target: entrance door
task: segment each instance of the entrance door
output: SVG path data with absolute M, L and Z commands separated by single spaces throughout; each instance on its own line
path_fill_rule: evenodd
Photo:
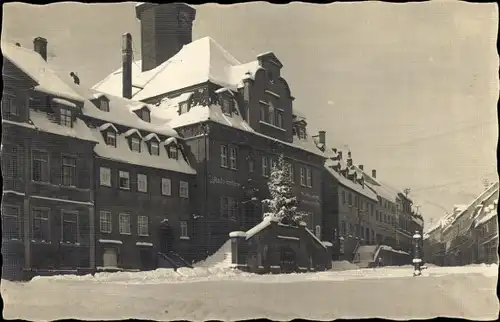
M 116 249 L 112 248 L 107 248 L 104 250 L 103 259 L 103 266 L 106 267 L 118 267 L 117 262 L 117 253 Z
M 160 229 L 160 249 L 162 253 L 166 254 L 170 251 L 174 251 L 174 236 L 172 227 L 168 224 L 164 224 Z
M 285 272 L 289 272 L 294 271 L 297 269 L 296 259 L 296 255 L 294 251 L 294 250 L 289 247 L 281 247 L 280 252 L 280 261 L 281 267 Z
M 152 252 L 149 250 L 143 249 L 145 250 L 140 250 L 140 254 L 141 266 L 143 270 L 149 270 L 153 269 L 152 260 Z

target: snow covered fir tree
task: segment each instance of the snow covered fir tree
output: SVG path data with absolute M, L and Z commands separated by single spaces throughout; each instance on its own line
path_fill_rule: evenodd
M 266 210 L 263 214 L 264 219 L 268 217 L 272 220 L 275 220 L 283 224 L 298 225 L 303 218 L 308 215 L 297 210 L 299 203 L 296 196 L 293 195 L 291 175 L 291 168 L 289 163 L 285 162 L 283 154 L 281 154 L 272 166 L 272 172 L 268 184 L 269 191 L 271 198 L 261 200 Z

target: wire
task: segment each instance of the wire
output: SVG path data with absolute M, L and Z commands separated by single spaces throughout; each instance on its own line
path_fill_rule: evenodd
M 414 189 L 411 190 L 411 192 L 417 192 L 421 191 L 432 190 L 438 188 L 447 186 L 453 184 L 462 183 L 466 183 L 477 180 L 477 175 L 473 176 L 475 177 L 471 177 L 468 179 L 463 179 L 458 181 L 450 182 L 443 184 L 436 185 L 425 187 Z M 483 176 L 487 176 L 497 173 L 495 172 L 491 172 L 486 174 Z

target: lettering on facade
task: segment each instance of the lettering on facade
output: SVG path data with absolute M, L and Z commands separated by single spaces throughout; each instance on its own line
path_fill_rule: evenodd
M 228 180 L 218 177 L 212 176 L 210 179 L 210 184 L 220 184 L 227 185 L 233 187 L 238 188 L 242 185 L 241 184 L 232 180 Z
M 301 203 L 315 206 L 319 206 L 320 204 L 320 197 L 316 195 L 308 193 L 309 192 L 300 192 L 301 196 L 305 198 L 305 199 L 300 200 Z

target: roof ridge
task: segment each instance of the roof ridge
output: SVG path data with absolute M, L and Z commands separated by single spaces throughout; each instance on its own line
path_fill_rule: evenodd
M 209 58 L 211 61 L 212 55 L 211 45 L 213 44 L 225 57 L 223 58 L 228 58 L 233 61 L 232 63 L 236 64 L 231 66 L 231 67 L 243 64 L 237 59 L 222 46 L 214 39 L 209 36 L 208 36 L 198 39 L 199 40 L 207 38 L 209 42 Z

